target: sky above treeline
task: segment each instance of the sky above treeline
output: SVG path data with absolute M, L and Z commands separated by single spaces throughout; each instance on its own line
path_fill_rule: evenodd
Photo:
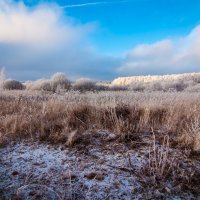
M 4 67 L 10 77 L 20 80 L 32 80 L 44 77 L 49 77 L 52 73 L 59 72 L 65 72 L 69 78 L 74 79 L 85 77 L 97 80 L 109 80 L 121 76 L 170 74 L 179 73 L 200 72 L 200 0 L 194 0 L 95 0 L 44 0 L 40 1 L 36 0 L 0 0 L 0 68 Z

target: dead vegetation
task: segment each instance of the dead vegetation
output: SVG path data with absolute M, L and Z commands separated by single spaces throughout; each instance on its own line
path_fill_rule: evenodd
M 132 197 L 137 196 L 142 199 L 159 199 L 184 194 L 193 195 L 196 199 L 199 195 L 200 186 L 198 180 L 200 176 L 199 165 L 200 137 L 200 93 L 193 93 L 192 95 L 186 92 L 179 93 L 173 92 L 136 93 L 128 91 L 112 92 L 108 91 L 96 93 L 92 92 L 83 93 L 70 91 L 62 95 L 42 92 L 20 91 L 2 91 L 0 95 L 0 142 L 2 147 L 10 144 L 14 142 L 20 142 L 25 140 L 33 143 L 38 142 L 45 144 L 47 143 L 53 146 L 61 145 L 63 149 L 72 149 L 82 155 L 88 156 L 92 149 L 97 152 L 106 151 L 109 155 L 122 153 L 124 160 L 128 160 L 128 164 L 121 166 L 117 166 L 110 163 L 106 164 L 106 167 L 126 173 L 130 176 L 136 177 L 141 186 L 135 190 L 131 191 Z M 133 150 L 144 156 L 141 168 L 136 169 L 126 151 Z M 99 170 L 89 171 L 83 176 L 87 179 L 103 182 L 105 174 Z M 93 159 L 93 164 L 99 163 L 101 159 L 101 165 L 105 165 L 106 161 L 94 155 L 88 159 Z
M 189 151 L 181 152 L 176 149 L 170 148 L 169 141 L 169 137 L 165 136 L 161 144 L 157 144 L 154 132 L 153 135 L 153 143 L 149 149 L 148 158 L 146 164 L 139 170 L 139 174 L 138 176 L 140 181 L 148 187 L 148 190 L 144 188 L 140 191 L 146 194 L 146 198 L 150 199 L 154 197 L 160 198 L 172 197 L 173 194 L 180 194 L 182 190 L 185 192 L 189 191 L 198 196 L 199 192 L 199 188 L 200 186 L 198 182 L 200 176 L 200 172 L 195 168 L 195 162 L 189 158 Z M 149 190 L 154 192 L 147 192 Z
M 187 93 L 178 94 L 176 93 L 151 93 L 147 94 L 122 92 L 112 92 L 90 93 L 82 94 L 74 92 L 69 92 L 64 95 L 51 95 L 38 93 L 26 94 L 26 92 L 18 92 L 12 93 L 6 92 L 2 92 L 0 99 L 0 122 L 1 144 L 8 142 L 14 139 L 24 138 L 44 140 L 54 143 L 71 143 L 76 138 L 81 138 L 83 133 L 92 131 L 105 130 L 113 132 L 123 141 L 130 141 L 136 134 L 141 133 L 150 132 L 152 128 L 169 135 L 171 140 L 176 141 L 180 146 L 185 145 L 194 150 L 199 150 L 199 137 L 200 120 L 199 115 L 200 109 L 199 94 L 193 94 L 193 98 L 188 98 Z

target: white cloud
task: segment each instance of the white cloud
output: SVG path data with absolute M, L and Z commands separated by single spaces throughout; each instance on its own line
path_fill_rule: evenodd
M 49 5 L 39 5 L 33 9 L 26 7 L 22 2 L 18 3 L 8 0 L 3 0 L 0 4 L 0 22 L 1 26 L 0 33 L 0 42 L 15 43 L 22 43 L 29 44 L 33 45 L 38 43 L 46 45 L 52 44 L 54 45 L 58 43 L 71 43 L 72 41 L 76 41 L 90 30 L 91 26 L 89 25 L 81 25 L 74 23 L 72 18 L 66 17 L 64 22 L 61 10 L 55 5 L 47 4 Z
M 95 53 L 95 50 L 89 42 L 88 36 L 95 30 L 95 23 L 83 24 L 77 23 L 75 19 L 69 17 L 63 14 L 62 10 L 57 4 L 40 4 L 33 8 L 28 7 L 21 2 L 17 3 L 10 0 L 0 0 L 0 67 L 4 66 L 8 72 L 13 78 L 20 79 L 28 79 L 41 78 L 41 76 L 47 76 L 57 71 L 64 71 L 72 77 L 78 76 L 90 76 L 93 78 L 99 78 L 103 73 L 107 73 L 106 79 L 111 75 L 111 71 L 116 63 L 114 58 L 112 58 Z M 109 69 L 103 66 L 104 65 L 109 66 Z
M 126 74 L 134 73 L 135 74 L 148 74 L 177 73 L 193 71 L 200 71 L 200 25 L 192 30 L 190 34 L 182 38 L 174 40 L 164 40 L 151 44 L 142 44 L 137 46 L 128 52 L 121 67 L 118 69 L 119 73 Z

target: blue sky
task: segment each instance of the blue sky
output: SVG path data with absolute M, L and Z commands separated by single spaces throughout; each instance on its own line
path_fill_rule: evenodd
M 96 44 L 103 50 L 110 51 L 111 53 L 116 51 L 119 52 L 126 50 L 139 43 L 147 43 L 162 39 L 163 38 L 173 38 L 188 34 L 191 30 L 193 28 L 200 23 L 200 1 L 178 0 L 134 0 L 129 2 L 95 6 L 69 9 L 69 15 L 74 16 L 82 22 L 84 23 L 90 21 L 96 21 L 102 29 L 95 39 Z
M 200 71 L 200 0 L 129 0 L 125 1 L 117 0 L 67 0 L 47 1 L 25 0 L 23 1 L 4 0 L 0 5 L 0 21 L 6 28 L 0 30 L 0 53 L 5 56 L 0 56 L 0 67 L 4 66 L 12 77 L 20 79 L 32 79 L 47 76 L 56 71 L 65 71 L 71 78 L 88 77 L 95 79 L 112 79 L 119 76 L 144 75 L 151 74 L 166 74 Z M 5 17 L 13 20 L 5 20 Z M 45 26 L 46 30 L 40 28 Z M 37 37 L 31 34 L 34 32 Z M 46 46 L 46 49 L 40 46 Z M 10 30 L 9 34 L 5 33 Z M 11 58 L 12 62 L 8 60 Z
M 52 1 L 43 1 L 45 2 L 58 3 L 60 6 L 82 4 L 92 2 L 114 2 L 116 3 L 91 5 L 79 7 L 65 8 L 64 11 L 66 15 L 71 16 L 81 23 L 88 23 L 92 22 L 97 23 L 97 27 L 98 31 L 92 36 L 92 38 L 99 50 L 108 52 L 112 54 L 112 53 L 125 51 L 137 44 L 144 43 L 151 43 L 164 38 L 174 38 L 186 35 L 196 26 L 200 23 L 200 0 L 130 0 L 128 1 L 114 0 L 60 0 L 56 1 L 50 0 Z M 26 4 L 30 6 L 34 6 L 42 1 L 32 0 L 25 0 Z

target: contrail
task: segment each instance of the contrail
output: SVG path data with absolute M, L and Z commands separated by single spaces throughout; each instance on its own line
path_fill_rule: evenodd
M 66 8 L 81 7 L 89 6 L 96 5 L 107 4 L 120 3 L 124 3 L 132 1 L 130 0 L 126 0 L 122 1 L 111 1 L 97 2 L 92 2 L 88 3 L 78 4 L 66 5 L 60 7 L 62 8 Z

